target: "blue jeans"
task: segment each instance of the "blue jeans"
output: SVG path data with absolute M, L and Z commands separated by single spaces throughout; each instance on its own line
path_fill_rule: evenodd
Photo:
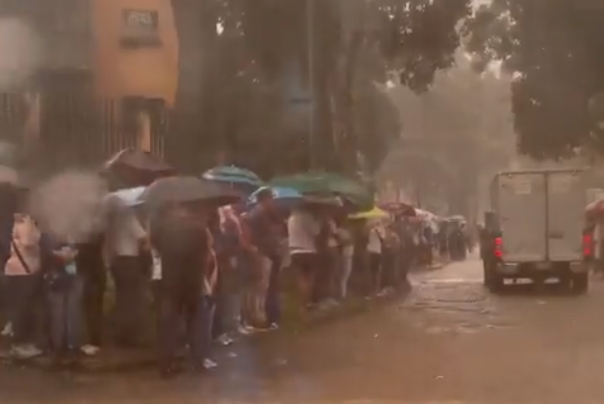
M 240 324 L 239 321 L 241 313 L 241 301 L 240 290 L 242 282 L 240 276 L 238 264 L 229 256 L 219 257 L 219 269 L 217 283 L 214 289 L 214 294 L 213 298 L 215 305 L 213 328 L 212 332 L 214 339 L 224 334 L 236 331 Z
M 145 311 L 148 309 L 146 299 L 147 283 L 141 261 L 139 257 L 131 256 L 118 256 L 113 258 L 110 268 L 111 273 L 115 286 L 115 300 L 116 341 L 119 345 L 128 346 L 136 346 L 140 344 L 142 335 L 142 330 L 144 325 Z
M 182 342 L 181 335 L 182 325 L 184 319 L 186 339 L 190 349 L 191 360 L 195 366 L 201 366 L 204 359 L 209 356 L 212 344 L 212 327 L 215 305 L 211 298 L 204 296 L 187 300 L 180 296 L 164 294 L 159 298 L 159 314 L 158 321 L 160 366 L 165 367 L 172 365 L 177 358 Z
M 48 291 L 50 323 L 50 338 L 53 350 L 59 352 L 66 350 L 77 350 L 81 347 L 82 333 L 82 315 L 83 279 L 77 275 L 72 275 L 60 290 L 52 290 Z
M 33 275 L 13 276 L 6 276 L 4 279 L 4 285 L 6 293 L 5 298 L 7 316 L 7 320 L 12 323 L 13 335 L 13 342 L 17 344 L 37 342 L 38 335 L 36 335 L 39 327 L 40 320 L 39 309 L 43 300 L 43 296 L 41 299 L 41 277 L 37 274 Z
M 265 303 L 266 316 L 268 324 L 279 324 L 281 317 L 281 303 L 280 299 L 281 295 L 281 260 L 277 257 L 269 257 L 271 264 L 270 276 L 266 298 Z

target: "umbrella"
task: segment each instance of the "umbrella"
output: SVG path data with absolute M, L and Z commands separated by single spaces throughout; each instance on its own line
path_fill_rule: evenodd
M 603 214 L 604 212 L 604 199 L 600 199 L 593 202 L 587 205 L 585 209 L 585 212 L 588 218 L 595 218 Z
M 303 201 L 304 196 L 296 190 L 292 188 L 282 187 L 271 187 L 273 198 L 281 203 L 295 203 Z M 248 205 L 252 205 L 256 204 L 257 200 L 257 196 L 259 192 L 265 190 L 263 188 L 258 190 L 251 195 L 248 200 Z
M 417 208 L 415 210 L 417 216 L 424 220 L 436 220 L 437 218 L 437 216 L 431 212 L 421 209 Z
M 270 181 L 270 185 L 275 186 L 280 186 L 293 188 L 304 194 L 314 194 L 329 193 L 338 195 L 348 200 L 355 205 L 370 208 L 373 204 L 373 194 L 365 185 L 358 181 L 335 173 L 319 173 L 307 173 L 276 178 Z
M 236 203 L 240 200 L 240 195 L 226 188 L 215 182 L 206 180 L 191 176 L 176 176 L 158 179 L 145 190 L 138 198 L 152 209 L 160 207 L 168 203 L 205 202 L 220 206 Z
M 366 211 L 350 215 L 349 218 L 354 219 L 376 219 L 385 218 L 389 216 L 389 213 L 377 207 L 374 207 L 373 209 Z
M 417 214 L 416 209 L 412 205 L 401 202 L 391 202 L 387 203 L 382 203 L 377 205 L 382 209 L 392 213 L 401 215 L 406 216 L 416 216 Z
M 143 194 L 147 187 L 133 187 L 135 188 L 130 188 L 117 191 L 110 194 L 111 195 L 117 197 L 125 206 L 130 207 L 134 207 L 139 205 L 143 203 L 140 199 L 141 195 Z
M 127 167 L 135 170 L 162 173 L 173 173 L 175 169 L 157 157 L 146 151 L 132 148 L 126 148 L 117 153 L 104 163 L 105 170 L 120 166 Z
M 321 206 L 325 207 L 336 208 L 339 210 L 345 208 L 344 202 L 340 197 L 332 195 L 304 195 L 302 202 L 307 205 Z
M 148 152 L 131 148 L 127 148 L 117 153 L 104 163 L 101 170 L 103 174 L 107 175 L 111 182 L 120 187 L 132 187 L 150 184 L 157 179 L 163 177 L 173 175 L 177 172 L 175 169 L 157 157 Z
M 245 185 L 255 187 L 261 187 L 264 183 L 260 177 L 250 170 L 234 166 L 219 166 L 211 169 L 205 172 L 202 177 L 209 180 L 227 183 L 234 185 Z

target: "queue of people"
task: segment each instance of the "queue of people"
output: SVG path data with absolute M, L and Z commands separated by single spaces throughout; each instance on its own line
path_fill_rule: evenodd
M 273 198 L 269 187 L 257 194 L 257 204 L 248 210 L 242 204 L 216 208 L 197 203 L 176 203 L 167 205 L 150 217 L 107 198 L 107 226 L 83 240 L 73 240 L 55 235 L 28 213 L 25 202 L 17 206 L 1 245 L 7 248 L 0 295 L 3 315 L 2 334 L 11 342 L 10 357 L 26 359 L 45 354 L 51 355 L 57 366 L 75 365 L 82 356 L 100 354 L 102 345 L 113 344 L 126 349 L 146 347 L 149 314 L 154 313 L 160 369 L 163 376 L 171 376 L 182 370 L 182 353 L 188 353 L 192 370 L 208 370 L 218 365 L 212 355 L 213 344 L 232 344 L 237 336 L 280 328 L 282 317 L 282 276 L 289 273 L 295 276 L 300 310 L 322 310 L 337 305 L 353 293 L 368 298 L 387 294 L 398 288 L 407 286 L 406 275 L 411 259 L 404 257 L 413 251 L 404 243 L 403 224 L 394 221 L 350 219 L 340 207 L 322 203 L 302 204 L 292 209 L 281 209 Z M 110 323 L 106 321 L 105 310 L 109 280 L 113 285 L 115 301 Z

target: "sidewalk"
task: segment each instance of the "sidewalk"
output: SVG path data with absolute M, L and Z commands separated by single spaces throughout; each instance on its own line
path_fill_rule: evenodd
M 239 356 L 238 349 L 249 349 L 249 345 L 269 343 L 274 338 L 286 338 L 293 333 L 298 333 L 308 329 L 372 309 L 374 309 L 404 297 L 410 289 L 405 289 L 384 297 L 368 299 L 353 297 L 338 305 L 328 309 L 314 311 L 302 314 L 299 310 L 285 307 L 287 312 L 280 330 L 261 332 L 250 335 L 236 335 L 234 344 L 230 346 L 222 346 L 216 344 L 215 358 L 218 363 L 232 360 Z M 71 370 L 76 372 L 91 373 L 124 372 L 148 368 L 156 365 L 156 353 L 153 347 L 136 350 L 125 350 L 114 347 L 106 347 L 95 357 L 84 357 Z M 15 360 L 10 357 L 7 344 L 0 344 L 0 361 L 7 366 L 27 366 L 44 370 L 52 370 L 52 361 L 47 355 L 27 360 Z

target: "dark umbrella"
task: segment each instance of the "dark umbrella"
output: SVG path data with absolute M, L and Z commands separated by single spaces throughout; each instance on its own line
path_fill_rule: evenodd
M 176 170 L 159 158 L 146 151 L 131 148 L 127 148 L 117 153 L 104 163 L 102 168 L 102 172 L 109 175 L 110 179 L 117 179 L 118 187 L 131 187 L 148 185 L 159 178 L 176 174 Z
M 237 202 L 241 199 L 240 195 L 229 189 L 214 182 L 191 176 L 177 176 L 158 179 L 152 184 L 140 195 L 139 199 L 152 210 L 171 203 L 205 202 L 217 206 L 229 205 Z

